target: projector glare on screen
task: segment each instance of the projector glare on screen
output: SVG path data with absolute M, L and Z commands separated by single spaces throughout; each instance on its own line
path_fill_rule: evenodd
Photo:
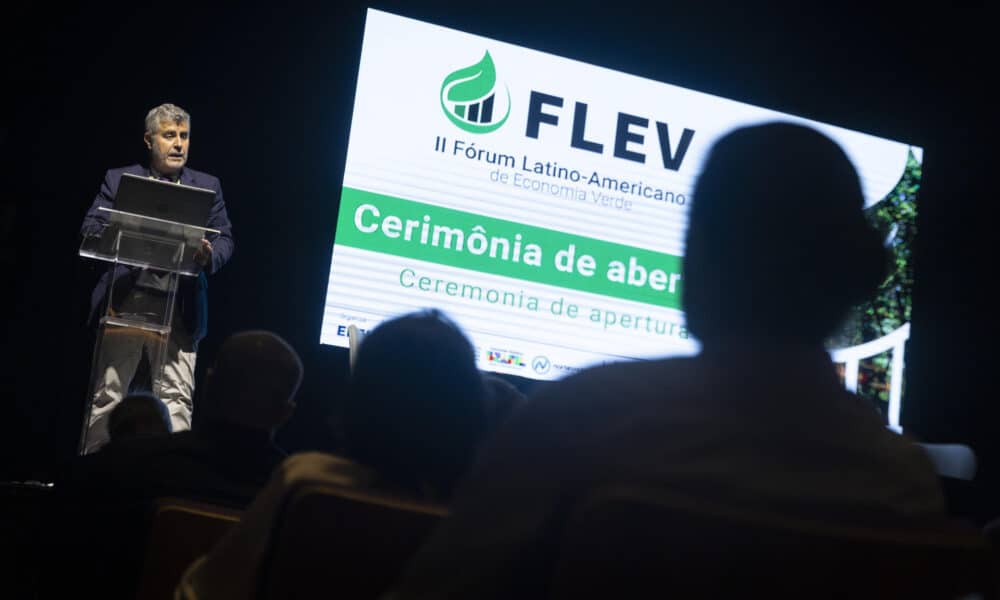
M 883 410 L 889 426 L 898 427 L 902 387 L 903 349 L 908 336 L 912 272 L 909 259 L 915 228 L 915 195 L 919 185 L 922 152 L 919 148 L 374 10 L 368 11 L 321 337 L 322 343 L 348 348 L 350 326 L 366 331 L 388 318 L 427 307 L 442 309 L 472 337 L 481 369 L 531 378 L 555 380 L 591 364 L 696 353 L 700 345 L 687 333 L 681 302 L 684 238 L 693 184 L 714 141 L 735 128 L 770 121 L 798 122 L 814 127 L 838 142 L 858 169 L 865 198 L 865 212 L 895 255 L 896 268 L 874 299 L 854 309 L 843 330 L 828 342 L 846 387 L 869 397 Z

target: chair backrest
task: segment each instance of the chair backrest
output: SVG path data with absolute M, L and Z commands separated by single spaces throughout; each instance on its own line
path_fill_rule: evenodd
M 977 458 L 972 448 L 964 444 L 920 443 L 919 445 L 925 450 L 934 465 L 938 475 L 968 481 L 974 478 L 977 468 Z
M 288 494 L 286 502 L 278 514 L 259 576 L 257 600 L 344 597 L 359 599 L 378 597 L 395 583 L 406 562 L 447 512 L 442 506 L 403 499 L 393 495 L 317 483 L 300 484 Z
M 194 560 L 210 551 L 214 546 L 242 516 L 242 511 L 231 508 L 180 498 L 161 498 L 155 499 L 145 558 L 139 584 L 138 599 L 143 600 L 172 600 L 174 590 L 184 571 Z
M 591 495 L 569 518 L 551 582 L 550 598 L 563 599 L 627 597 L 650 589 L 665 597 L 702 598 L 743 597 L 758 594 L 770 598 L 957 598 L 974 592 L 993 599 L 997 585 L 991 570 L 992 552 L 978 528 L 951 520 L 933 524 L 849 527 L 717 507 L 664 493 L 613 487 Z

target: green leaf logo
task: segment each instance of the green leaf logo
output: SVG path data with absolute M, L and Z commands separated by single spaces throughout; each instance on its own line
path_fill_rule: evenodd
M 495 131 L 505 123 L 510 113 L 510 94 L 504 85 L 505 94 L 498 99 L 496 91 L 496 69 L 488 50 L 477 64 L 454 71 L 445 78 L 440 91 L 441 106 L 446 116 L 457 126 L 467 132 L 479 134 Z M 498 120 L 493 119 L 503 108 L 497 104 L 507 105 L 503 117 Z

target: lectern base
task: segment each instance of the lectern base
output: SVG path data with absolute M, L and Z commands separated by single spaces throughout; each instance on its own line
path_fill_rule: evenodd
M 87 454 L 95 451 L 109 441 L 107 423 L 111 412 L 126 395 L 143 361 L 148 361 L 152 383 L 152 393 L 165 403 L 170 414 L 173 431 L 190 430 L 196 354 L 189 334 L 175 327 L 168 336 L 155 331 L 119 325 L 108 319 L 100 328 L 95 349 L 92 396 L 81 444 L 81 454 Z

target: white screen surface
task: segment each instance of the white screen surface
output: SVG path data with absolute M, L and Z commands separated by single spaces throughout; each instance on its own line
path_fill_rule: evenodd
M 473 340 L 481 369 L 540 379 L 557 379 L 580 368 L 604 362 L 696 353 L 699 344 L 688 336 L 680 308 L 681 270 L 689 197 L 708 150 L 719 137 L 738 127 L 776 120 L 805 123 L 839 142 L 859 172 L 868 210 L 874 211 L 899 188 L 908 170 L 919 179 L 919 148 L 374 10 L 368 11 L 320 342 L 347 348 L 350 324 L 366 331 L 388 318 L 425 307 L 439 308 L 456 321 Z M 832 354 L 843 366 L 848 388 L 874 356 L 883 355 L 884 400 L 898 415 L 903 343 L 908 336 L 908 305 L 892 332 L 849 336 Z

